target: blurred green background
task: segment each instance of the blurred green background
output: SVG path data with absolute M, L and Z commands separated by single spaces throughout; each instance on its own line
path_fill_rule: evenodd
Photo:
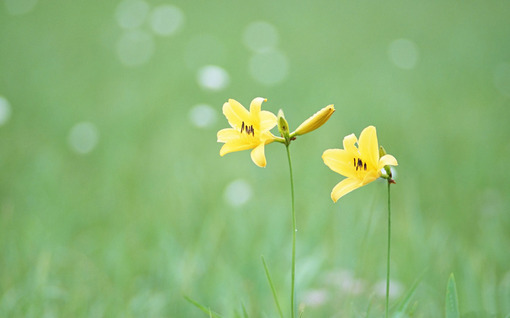
M 320 156 L 325 149 L 341 147 L 342 138 L 373 123 L 378 129 L 379 142 L 398 159 L 397 183 L 392 189 L 393 222 L 392 269 L 392 304 L 397 302 L 423 272 L 423 278 L 411 301 L 412 317 L 442 317 L 447 279 L 452 271 L 456 278 L 461 312 L 466 317 L 503 317 L 510 313 L 510 175 L 507 169 L 510 156 L 510 3 L 506 1 L 312 1 L 190 1 L 170 2 L 154 0 L 86 1 L 0 0 L 0 317 L 206 317 L 181 297 L 186 294 L 230 318 L 244 305 L 251 317 L 273 317 L 277 315 L 259 256 L 265 255 L 284 309 L 289 310 L 291 223 L 287 165 L 284 147 L 277 143 L 266 146 L 267 168 L 255 167 L 247 151 L 220 156 L 215 133 L 228 125 L 220 110 L 229 97 L 248 107 L 254 96 L 269 98 L 262 108 L 276 113 L 282 107 L 292 128 L 324 106 L 333 103 L 337 110 L 325 127 L 297 139 L 291 146 L 295 174 L 298 235 L 297 250 L 297 297 L 305 317 L 352 317 L 382 317 L 386 268 L 386 186 L 380 181 L 349 194 L 334 205 L 329 196 L 333 186 L 343 178 L 325 167 Z

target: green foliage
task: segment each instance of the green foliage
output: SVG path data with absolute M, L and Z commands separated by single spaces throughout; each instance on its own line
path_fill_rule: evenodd
M 283 318 L 283 314 L 279 302 L 277 293 L 270 275 L 265 259 L 262 255 L 261 258 L 264 268 L 268 282 L 270 286 L 274 301 L 278 311 L 280 317 Z
M 424 271 L 415 281 L 413 284 L 402 298 L 399 303 L 397 303 L 390 311 L 398 313 L 395 315 L 400 316 L 406 315 L 412 318 L 412 315 L 417 306 L 417 302 L 413 303 L 411 302 L 412 298 L 415 294 L 417 288 L 425 275 L 426 271 Z
M 186 300 L 212 318 L 220 318 L 223 317 L 214 312 L 209 308 L 199 303 L 191 298 L 187 296 L 183 296 Z
M 447 284 L 446 294 L 445 309 L 445 317 L 448 318 L 460 318 L 459 308 L 458 301 L 457 289 L 454 276 L 452 272 L 449 278 Z

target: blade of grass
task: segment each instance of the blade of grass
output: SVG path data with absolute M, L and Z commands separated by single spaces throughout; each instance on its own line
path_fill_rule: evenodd
M 189 302 L 205 313 L 209 315 L 212 318 L 221 318 L 223 317 L 219 314 L 212 311 L 208 308 L 207 308 L 196 301 L 185 295 L 183 297 Z
M 370 317 L 370 312 L 372 304 L 372 297 L 370 297 L 369 300 L 367 308 L 365 317 L 368 317 L 366 318 Z
M 249 316 L 245 307 L 244 303 L 241 302 L 242 307 L 243 311 L 243 317 L 245 318 L 249 318 Z
M 418 286 L 422 280 L 425 274 L 428 269 L 426 269 L 420 274 L 406 294 L 404 296 L 400 302 L 398 303 L 393 307 L 392 306 L 392 311 L 399 312 L 404 312 L 406 311 L 411 299 L 415 292 Z
M 268 280 L 273 296 L 275 303 L 279 313 L 280 317 L 283 318 L 283 314 L 279 303 L 277 295 L 276 290 L 272 281 L 266 262 L 264 256 L 261 256 L 261 259 L 265 270 L 266 276 Z
M 445 317 L 448 318 L 458 318 L 460 317 L 458 304 L 458 299 L 455 279 L 453 273 L 451 273 L 447 283 L 446 299 L 445 308 Z

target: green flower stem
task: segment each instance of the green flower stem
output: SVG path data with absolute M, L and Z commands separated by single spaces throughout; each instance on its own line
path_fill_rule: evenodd
M 282 143 L 286 145 L 287 145 L 287 141 L 284 138 L 280 137 L 274 136 L 274 141 L 277 142 Z
M 388 236 L 387 257 L 387 267 L 386 288 L 386 312 L 385 317 L 387 318 L 388 316 L 389 304 L 389 298 L 390 278 L 390 258 L 391 236 L 391 207 L 390 202 L 391 204 L 390 193 L 390 186 L 392 182 L 388 178 Z
M 295 262 L 296 230 L 297 232 L 296 226 L 295 207 L 294 200 L 295 202 L 294 193 L 294 189 L 293 176 L 291 160 L 290 154 L 289 145 L 286 145 L 286 148 L 289 166 L 290 176 L 291 196 L 292 202 L 291 207 L 292 205 L 292 223 L 293 227 L 292 236 L 292 258 L 291 281 L 291 317 L 293 318 L 295 317 L 294 312 L 294 307 L 295 291 L 294 293 L 295 285 Z

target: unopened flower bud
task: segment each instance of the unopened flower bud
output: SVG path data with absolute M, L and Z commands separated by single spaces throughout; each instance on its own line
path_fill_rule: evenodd
M 278 129 L 281 135 L 285 140 L 287 145 L 290 143 L 290 138 L 289 127 L 288 123 L 285 118 L 284 115 L 283 111 L 280 109 L 277 116 Z
M 293 136 L 297 136 L 305 134 L 310 132 L 318 128 L 324 124 L 331 116 L 335 110 L 334 105 L 328 105 L 303 122 L 292 134 Z
M 380 158 L 387 154 L 383 146 L 380 146 L 379 149 L 379 156 Z

